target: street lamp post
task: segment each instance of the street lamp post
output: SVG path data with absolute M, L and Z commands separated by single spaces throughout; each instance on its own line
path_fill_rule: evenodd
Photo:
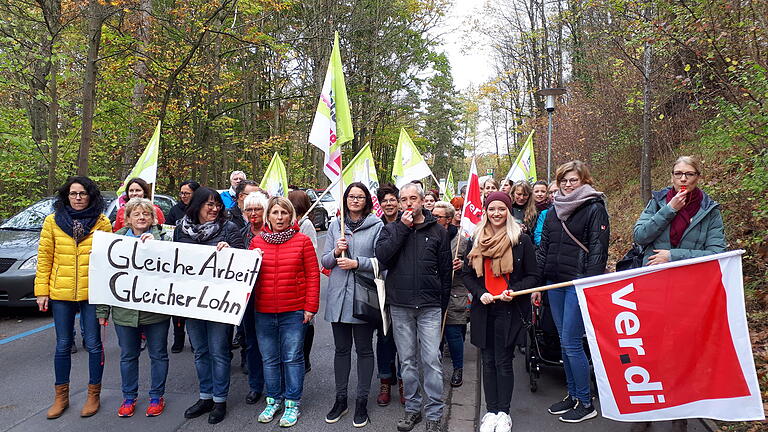
M 553 113 L 555 109 L 556 97 L 566 93 L 566 89 L 562 88 L 545 88 L 547 89 L 542 89 L 536 92 L 537 95 L 545 97 L 545 108 L 548 113 L 548 127 L 547 150 L 547 180 L 549 184 L 551 181 L 551 151 L 552 125 Z

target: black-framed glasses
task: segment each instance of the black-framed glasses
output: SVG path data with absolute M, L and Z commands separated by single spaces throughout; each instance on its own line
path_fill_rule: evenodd
M 348 200 L 353 201 L 365 201 L 366 197 L 367 196 L 358 196 L 348 195 Z
M 223 208 L 223 205 L 218 203 L 212 202 L 206 202 L 205 206 L 211 209 L 219 209 Z
M 433 215 L 436 217 L 434 218 L 441 219 L 451 219 L 450 217 L 446 216 Z
M 684 176 L 687 178 L 693 178 L 698 176 L 700 174 L 697 172 L 689 172 L 677 171 L 673 171 L 672 174 L 676 179 L 680 179 Z
M 182 196 L 190 196 L 193 194 L 190 192 L 180 192 L 179 195 Z
M 78 192 L 73 191 L 68 194 L 70 198 L 78 198 L 76 197 L 84 198 L 88 196 L 88 192 L 84 191 L 80 192 Z
M 573 185 L 580 183 L 581 179 L 579 178 L 565 178 L 560 181 L 560 184 L 564 185 L 571 184 L 575 184 Z

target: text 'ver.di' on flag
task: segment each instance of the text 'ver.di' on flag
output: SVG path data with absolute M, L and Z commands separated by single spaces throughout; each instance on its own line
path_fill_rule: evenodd
M 474 233 L 475 228 L 479 223 L 482 217 L 482 204 L 479 180 L 475 159 L 473 157 L 469 174 L 466 195 L 464 205 L 462 211 L 462 216 L 460 224 L 460 228 L 465 235 L 470 236 Z
M 622 421 L 646 421 L 688 418 L 710 418 L 729 421 L 763 420 L 764 414 L 751 348 L 744 303 L 740 250 L 604 275 L 574 281 L 588 339 L 600 396 L 601 411 L 605 417 Z

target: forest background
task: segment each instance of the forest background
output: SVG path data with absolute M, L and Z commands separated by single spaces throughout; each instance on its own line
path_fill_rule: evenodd
M 615 262 L 631 245 L 631 229 L 652 190 L 668 185 L 671 162 L 681 154 L 701 156 L 705 169 L 701 187 L 721 203 L 730 247 L 744 249 L 746 296 L 761 385 L 768 389 L 768 295 L 765 291 L 768 263 L 768 2 L 757 0 L 478 0 L 475 13 L 460 29 L 468 51 L 481 42 L 490 49 L 493 77 L 480 85 L 457 91 L 449 62 L 441 46 L 442 24 L 454 5 L 445 0 L 0 0 L 0 200 L 0 219 L 8 216 L 54 190 L 69 174 L 88 174 L 105 190 L 116 189 L 143 150 L 158 119 L 163 122 L 157 191 L 174 195 L 180 181 L 190 178 L 220 188 L 228 186 L 228 172 L 238 169 L 259 180 L 275 150 L 285 159 L 291 184 L 322 188 L 321 154 L 306 142 L 327 66 L 334 32 L 338 30 L 356 138 L 343 148 L 346 160 L 370 142 L 381 182 L 388 180 L 400 128 L 405 126 L 439 178 L 451 169 L 456 180 L 465 179 L 471 157 L 476 156 L 481 173 L 490 169 L 502 177 L 528 133 L 535 128 L 538 173 L 546 173 L 546 112 L 536 90 L 548 87 L 565 87 L 568 93 L 558 100 L 553 133 L 553 166 L 576 157 L 589 163 L 600 189 L 607 192 L 612 224 L 611 257 Z

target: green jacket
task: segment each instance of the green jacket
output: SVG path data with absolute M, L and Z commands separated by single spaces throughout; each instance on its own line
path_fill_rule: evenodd
M 145 325 L 154 324 L 171 318 L 167 315 L 151 312 L 141 311 L 119 307 L 106 305 L 98 305 L 96 312 L 97 318 L 103 318 L 108 319 L 111 311 L 113 324 L 129 327 L 137 327 L 140 325 Z M 165 241 L 170 241 L 171 237 L 164 231 L 160 225 L 153 225 L 149 232 L 157 239 Z M 120 235 L 125 235 L 130 228 L 124 227 L 114 233 Z
M 653 250 L 670 250 L 671 261 L 675 261 L 714 254 L 725 251 L 726 245 L 722 218 L 719 208 L 719 204 L 704 193 L 700 209 L 692 219 L 677 248 L 672 248 L 670 240 L 670 225 L 677 212 L 666 203 L 666 197 L 669 187 L 659 191 L 653 192 L 651 199 L 635 225 L 633 234 L 635 243 L 644 248 L 643 265 L 647 263 L 649 257 L 654 254 Z

